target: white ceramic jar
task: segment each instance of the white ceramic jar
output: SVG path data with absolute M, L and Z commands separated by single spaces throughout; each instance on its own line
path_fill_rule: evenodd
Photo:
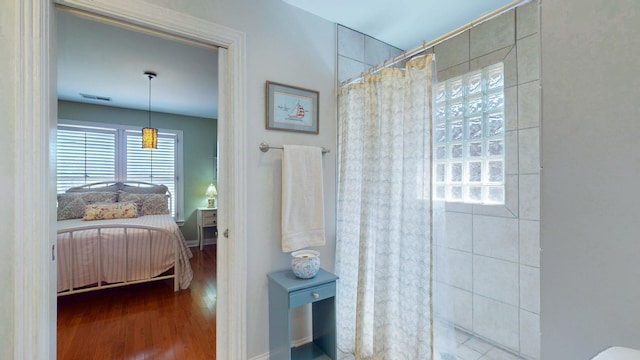
M 320 267 L 320 254 L 318 251 L 310 250 L 300 250 L 291 253 L 292 257 L 292 269 L 296 277 L 300 278 L 305 279 L 313 278 L 317 273 Z

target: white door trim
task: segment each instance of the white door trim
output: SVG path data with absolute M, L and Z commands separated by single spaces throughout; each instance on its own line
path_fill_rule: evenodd
M 18 201 L 15 201 L 16 235 L 14 241 L 15 325 L 14 354 L 16 359 L 42 359 L 55 358 L 56 299 L 54 281 L 50 281 L 50 273 L 55 274 L 55 262 L 51 261 L 51 243 L 55 242 L 55 185 L 53 180 L 54 158 L 48 151 L 54 140 L 57 111 L 56 106 L 55 69 L 55 43 L 51 21 L 55 13 L 49 0 L 18 0 L 18 17 L 21 38 L 16 49 L 18 69 L 18 96 L 17 111 L 20 116 L 15 123 L 16 154 L 15 193 Z M 229 228 L 229 238 L 221 238 L 218 245 L 217 313 L 216 330 L 216 359 L 246 359 L 246 173 L 245 156 L 246 116 L 245 111 L 246 77 L 246 41 L 244 33 L 146 2 L 125 0 L 55 0 L 57 3 L 155 30 L 226 48 L 226 70 L 226 86 L 219 92 L 225 92 L 224 113 L 220 115 L 221 152 L 225 157 L 221 164 L 219 225 L 222 233 Z M 43 199 L 49 199 L 48 206 L 41 206 Z

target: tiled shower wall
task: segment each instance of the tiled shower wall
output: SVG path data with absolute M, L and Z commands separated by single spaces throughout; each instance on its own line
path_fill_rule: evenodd
M 479 25 L 437 45 L 429 50 L 435 53 L 438 80 L 445 80 L 502 61 L 505 73 L 506 159 L 506 206 L 496 206 L 447 203 L 446 224 L 447 242 L 437 244 L 436 279 L 444 293 L 450 296 L 452 306 L 451 319 L 457 327 L 527 358 L 538 359 L 540 355 L 540 241 L 539 233 L 540 207 L 540 124 L 539 3 L 534 0 L 526 4 Z M 375 52 L 367 43 L 375 43 L 375 39 L 339 26 L 338 31 L 338 67 L 339 81 L 356 76 L 373 65 L 377 65 L 402 52 L 387 45 L 388 57 L 382 44 Z
M 342 82 L 358 76 L 366 70 L 402 53 L 402 50 L 385 43 L 369 36 L 340 25 L 338 25 L 338 81 Z

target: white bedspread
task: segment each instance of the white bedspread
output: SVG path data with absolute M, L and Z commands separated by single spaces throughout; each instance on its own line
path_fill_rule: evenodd
M 176 241 L 179 241 L 179 283 L 181 289 L 188 288 L 193 277 L 193 273 L 189 261 L 192 254 L 186 243 L 184 238 L 173 218 L 169 215 L 148 215 L 137 218 L 88 221 L 77 219 L 58 221 L 58 231 L 73 228 L 102 225 L 141 225 L 164 229 L 170 232 L 173 236 L 156 231 L 150 232 L 143 229 L 127 229 L 129 245 L 125 247 L 124 230 L 110 228 L 101 230 L 101 246 L 99 247 L 98 232 L 94 229 L 73 232 L 73 245 L 69 233 L 58 234 L 57 254 L 58 280 L 57 292 L 70 290 L 72 281 L 69 271 L 72 267 L 73 288 L 78 288 L 98 283 L 99 273 L 102 272 L 101 281 L 109 283 L 146 279 L 160 275 L 173 267 L 175 258 L 174 253 Z M 98 263 L 98 251 L 102 256 L 102 264 Z M 124 261 L 128 257 L 129 261 Z

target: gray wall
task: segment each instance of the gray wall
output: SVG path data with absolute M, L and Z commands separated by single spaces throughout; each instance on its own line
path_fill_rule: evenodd
M 18 16 L 16 16 L 21 5 L 21 1 L 5 1 L 0 4 L 0 21 L 2 25 L 0 32 L 0 106 L 3 114 L 2 122 L 4 129 L 0 133 L 0 153 L 5 155 L 0 157 L 0 185 L 5 191 L 2 197 L 4 204 L 12 204 L 17 201 L 20 194 L 15 191 L 15 170 L 19 165 L 16 160 L 14 149 L 17 143 L 14 137 L 14 130 L 20 121 L 17 105 L 17 101 L 20 91 L 15 87 L 20 75 L 16 71 L 20 60 L 16 55 L 15 50 L 20 38 Z M 14 298 L 15 294 L 14 281 L 16 264 L 20 259 L 15 259 L 11 240 L 18 241 L 15 237 L 15 221 L 16 217 L 13 206 L 1 206 L 0 211 L 0 225 L 2 229 L 2 236 L 7 242 L 8 249 L 0 252 L 0 281 L 0 336 L 0 359 L 12 359 L 14 351 L 15 319 L 14 313 L 16 305 Z
M 640 348 L 640 220 L 640 194 L 638 187 L 640 156 L 637 146 L 640 133 L 639 77 L 640 59 L 640 3 L 636 0 L 543 0 L 541 23 L 543 102 L 542 162 L 543 166 L 542 183 L 542 354 L 544 359 L 588 359 L 604 348 L 612 344 Z
M 201 207 L 207 207 L 208 203 L 205 193 L 207 187 L 214 179 L 213 159 L 216 155 L 217 147 L 217 120 L 204 118 L 153 112 L 153 127 L 179 130 L 183 130 L 183 148 L 184 216 L 185 224 L 180 228 L 187 241 L 197 240 L 197 229 L 196 208 Z M 148 112 L 144 111 L 66 101 L 58 101 L 58 115 L 59 119 L 145 127 L 148 123 Z M 208 232 L 204 237 L 213 237 L 213 232 Z

